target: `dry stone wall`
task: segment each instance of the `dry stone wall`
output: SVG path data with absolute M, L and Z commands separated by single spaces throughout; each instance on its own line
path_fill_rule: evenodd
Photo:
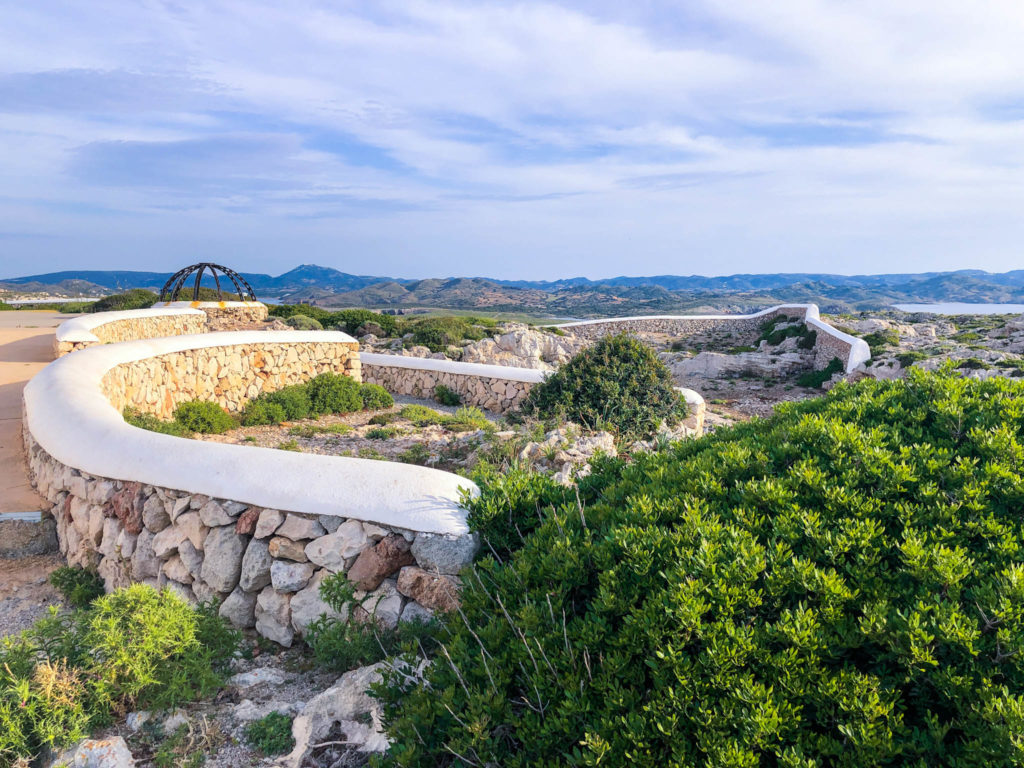
M 350 518 L 276 510 L 174 489 L 94 476 L 65 465 L 50 456 L 26 430 L 24 435 L 33 484 L 52 506 L 60 549 L 70 564 L 97 568 L 108 591 L 136 582 L 172 589 L 191 602 L 217 600 L 220 613 L 237 627 L 254 628 L 260 635 L 286 647 L 308 631 L 309 624 L 325 613 L 343 620 L 375 620 L 391 628 L 400 621 L 427 618 L 436 610 L 451 610 L 458 600 L 458 572 L 471 561 L 479 545 L 474 535 L 447 536 L 378 525 Z M 320 598 L 319 587 L 326 575 L 343 572 L 359 591 L 339 615 Z
M 213 401 L 232 412 L 240 411 L 245 403 L 259 394 L 306 381 L 322 372 L 344 373 L 359 381 L 361 373 L 357 342 L 271 343 L 205 347 L 164 354 L 118 365 L 105 374 L 102 384 L 104 393 L 119 412 L 127 406 L 167 419 L 171 417 L 176 406 L 183 402 L 199 399 Z
M 380 354 L 362 354 L 361 367 L 363 381 L 380 385 L 392 393 L 422 398 L 433 398 L 437 387 L 442 384 L 460 395 L 461 403 L 501 414 L 516 409 L 534 385 L 544 380 L 542 371 L 505 368 L 498 366 L 404 357 Z
M 160 337 L 204 333 L 207 329 L 207 317 L 199 313 L 158 315 L 127 312 L 97 313 L 96 320 L 105 315 L 117 315 L 108 322 L 90 327 L 88 333 L 68 335 L 79 340 L 62 340 L 60 331 L 55 335 L 54 350 L 56 358 L 79 349 L 94 345 Z M 91 335 L 92 339 L 84 338 Z

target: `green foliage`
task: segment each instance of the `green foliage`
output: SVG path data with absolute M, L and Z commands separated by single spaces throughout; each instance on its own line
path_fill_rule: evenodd
M 905 380 L 838 385 L 827 397 L 777 407 L 773 416 L 600 468 L 600 493 L 583 492 L 582 503 L 539 509 L 540 524 L 504 563 L 485 558 L 463 582 L 461 617 L 446 621 L 438 637 L 444 647 L 417 685 L 393 673 L 379 688 L 394 745 L 384 763 L 405 766 L 461 766 L 461 754 L 482 765 L 661 766 L 1012 766 L 1024 760 L 1024 518 L 1019 513 L 1024 495 L 1024 384 L 1000 378 L 979 381 L 912 370 Z
M 295 452 L 301 452 L 300 446 L 296 440 L 292 439 L 291 440 L 283 441 L 276 446 L 276 449 Z
M 397 460 L 404 463 L 425 466 L 429 461 L 431 457 L 430 450 L 422 443 L 417 442 L 411 445 L 396 456 Z
M 275 755 L 289 752 L 295 747 L 295 741 L 292 735 L 292 718 L 286 714 L 275 711 L 262 718 L 252 722 L 247 725 L 244 732 L 245 738 L 248 743 L 265 755 Z
M 298 425 L 289 428 L 288 433 L 290 435 L 307 438 L 311 438 L 320 435 L 344 435 L 353 431 L 353 427 L 349 425 L 340 423 L 325 425 L 312 425 L 308 424 Z
M 387 426 L 385 427 L 376 427 L 371 429 L 366 432 L 366 437 L 369 439 L 385 440 L 390 439 L 399 434 L 399 430 L 393 426 Z
M 895 357 L 903 368 L 908 368 L 915 364 L 915 363 L 928 358 L 928 355 L 920 351 L 913 350 L 897 354 Z
M 798 347 L 804 349 L 812 349 L 816 341 L 817 333 L 806 326 L 799 317 L 777 316 L 764 321 L 760 326 L 761 334 L 757 342 L 766 341 L 769 346 L 776 346 L 787 338 L 799 338 Z M 790 323 L 797 323 L 781 329 L 776 326 Z
M 164 708 L 214 692 L 239 644 L 240 635 L 224 623 L 213 606 L 191 607 L 169 589 L 160 593 L 145 585 L 137 585 L 96 598 L 86 608 L 63 614 L 55 609 L 20 636 L 0 639 L 0 764 L 16 764 L 19 759 L 31 759 L 45 747 L 60 748 L 84 736 L 93 728 L 108 723 L 111 716 L 137 707 Z
M 862 337 L 864 341 L 868 344 L 870 352 L 873 357 L 878 355 L 885 351 L 888 347 L 898 346 L 900 341 L 899 334 L 894 330 L 888 329 L 870 333 Z
M 355 334 L 361 326 L 369 322 L 376 323 L 384 332 L 384 336 L 391 336 L 395 334 L 397 322 L 393 316 L 385 315 L 362 309 L 351 309 L 332 312 L 332 311 L 306 304 L 282 304 L 269 307 L 270 316 L 279 317 L 286 320 L 297 315 L 302 315 L 316 320 L 324 327 L 336 327 L 350 334 Z
M 374 425 L 384 426 L 392 423 L 400 418 L 400 414 L 393 412 L 376 414 L 370 418 L 368 423 Z
M 835 374 L 843 371 L 844 367 L 842 361 L 835 356 L 824 369 L 811 371 L 801 375 L 797 380 L 797 385 L 808 388 L 821 388 L 824 383 L 832 378 Z
M 235 419 L 217 403 L 207 401 L 193 400 L 181 404 L 174 410 L 174 419 L 184 430 L 206 434 L 220 434 L 236 427 L 237 425 Z
M 301 314 L 297 314 L 288 318 L 284 322 L 290 327 L 299 330 L 323 330 L 323 325 L 316 319 Z
M 0 301 L 0 311 L 14 311 L 16 307 L 1 300 Z
M 817 342 L 818 331 L 808 329 L 806 326 L 804 328 L 805 332 L 801 337 L 797 344 L 797 348 L 805 350 L 810 350 L 814 348 Z
M 181 437 L 187 437 L 191 434 L 189 430 L 176 421 L 164 421 L 151 414 L 143 413 L 130 406 L 126 406 L 122 414 L 125 421 L 130 425 L 150 431 Z
M 49 577 L 50 583 L 62 594 L 69 605 L 75 608 L 86 608 L 97 598 L 104 594 L 104 584 L 102 579 L 96 571 L 84 569 L 80 567 L 62 566 L 54 570 Z
M 979 358 L 971 357 L 960 361 L 956 366 L 958 369 L 977 370 L 987 370 L 992 368 L 992 366 Z
M 491 319 L 466 316 L 443 316 L 435 317 L 419 318 L 403 322 L 399 329 L 401 333 L 412 333 L 411 344 L 426 346 L 433 352 L 443 351 L 450 345 L 460 345 L 465 341 L 476 341 L 484 338 L 497 328 L 497 322 Z
M 686 412 L 686 405 L 674 387 L 670 372 L 652 349 L 631 336 L 623 334 L 604 338 L 580 353 L 540 384 L 533 387 L 520 409 L 523 413 L 545 419 L 575 422 L 589 429 L 610 429 L 627 439 L 643 438 L 653 434 L 662 422 L 674 422 Z
M 260 395 L 253 402 L 260 401 L 278 405 L 284 412 L 285 420 L 297 420 L 309 417 L 312 411 L 312 406 L 308 387 L 304 384 L 297 384 L 284 387 L 278 390 Z
M 85 311 L 92 312 L 119 311 L 146 308 L 153 306 L 159 298 L 157 294 L 151 291 L 143 289 L 132 289 L 121 293 L 108 296 L 100 299 L 88 306 Z
M 455 406 L 461 404 L 461 397 L 457 392 L 443 384 L 437 384 L 434 390 L 434 399 L 439 403 L 446 406 Z
M 394 407 L 394 400 L 391 394 L 382 386 L 370 383 L 365 383 L 360 385 L 359 390 L 359 394 L 362 400 L 364 408 L 368 410 L 376 410 Z
M 311 407 L 310 411 L 311 415 L 316 416 L 329 413 L 338 414 L 348 413 L 361 410 L 364 404 L 361 395 L 361 385 L 352 378 L 345 375 L 326 372 L 318 375 L 311 379 L 304 385 L 308 390 Z
M 481 409 L 474 406 L 464 406 L 457 409 L 455 414 L 451 416 L 442 416 L 441 425 L 453 431 L 461 432 L 478 429 L 489 429 L 494 427 Z
M 268 399 L 262 399 L 257 397 L 246 404 L 240 420 L 242 426 L 253 426 L 278 424 L 287 419 L 285 408 L 278 402 L 272 402 Z
M 439 424 L 444 420 L 444 415 L 437 411 L 428 407 L 420 405 L 406 405 L 399 412 L 399 416 L 404 419 L 411 421 L 414 425 L 421 427 L 435 424 Z

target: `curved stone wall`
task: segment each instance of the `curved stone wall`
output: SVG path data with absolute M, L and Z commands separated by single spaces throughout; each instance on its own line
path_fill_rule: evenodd
M 464 405 L 475 406 L 499 414 L 514 410 L 525 397 L 532 386 L 544 380 L 544 372 L 529 369 L 392 355 L 363 353 L 360 357 L 363 381 L 381 385 L 393 393 L 433 399 L 436 386 L 443 385 L 458 393 Z
M 165 308 L 155 308 L 88 314 L 73 318 L 61 324 L 56 330 L 54 345 L 55 357 L 60 357 L 72 351 L 95 345 L 169 336 L 204 333 L 207 329 L 207 315 L 200 310 L 187 307 Z
M 328 572 L 346 572 L 361 590 L 350 614 L 372 613 L 385 624 L 450 606 L 458 591 L 454 573 L 471 560 L 478 544 L 468 530 L 461 494 L 479 492 L 471 481 L 442 471 L 398 463 L 315 455 L 183 439 L 140 430 L 123 422 L 118 408 L 134 402 L 157 414 L 166 406 L 162 390 L 196 387 L 240 404 L 256 384 L 291 382 L 329 368 L 341 373 L 357 345 L 348 335 L 334 332 L 237 332 L 163 338 L 92 347 L 57 360 L 35 377 L 24 390 L 24 434 L 34 486 L 52 503 L 61 548 L 70 562 L 97 565 L 109 589 L 134 580 L 174 588 L 189 599 L 222 599 L 221 613 L 240 626 L 254 626 L 263 635 L 286 646 L 328 607 L 319 599 L 318 585 Z M 246 395 L 228 395 L 229 390 L 245 385 Z
M 721 328 L 728 328 L 737 332 L 754 332 L 767 320 L 777 316 L 801 317 L 807 325 L 817 331 L 815 366 L 822 369 L 836 356 L 843 362 L 846 372 L 850 372 L 870 358 L 870 352 L 866 342 L 836 329 L 820 320 L 818 307 L 812 304 L 802 305 L 781 305 L 747 315 L 674 315 L 640 316 L 573 322 L 556 326 L 588 339 L 596 339 L 611 334 L 623 332 L 636 333 L 662 333 L 683 336 Z
M 267 319 L 269 311 L 266 305 L 257 301 L 222 301 L 218 302 L 206 301 L 191 302 L 187 301 L 160 302 L 153 306 L 164 309 L 185 308 L 197 309 L 205 313 L 208 319 L 208 331 L 234 330 L 242 326 L 259 324 Z

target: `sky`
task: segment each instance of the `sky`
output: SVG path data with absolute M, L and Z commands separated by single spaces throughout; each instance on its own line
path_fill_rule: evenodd
M 1020 0 L 771 0 L 589 0 L 577 2 L 367 2 L 92 0 L 0 0 L 0 277 L 69 269 L 170 270 L 205 259 L 245 271 L 277 274 L 306 262 L 354 273 L 403 277 L 474 275 L 519 279 L 629 275 L 814 271 L 852 274 L 979 268 L 997 272 L 1024 267 L 1024 2 Z

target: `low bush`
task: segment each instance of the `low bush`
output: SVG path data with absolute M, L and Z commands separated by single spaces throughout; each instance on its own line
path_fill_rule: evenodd
M 308 389 L 303 383 L 284 387 L 278 390 L 258 396 L 255 400 L 274 404 L 280 407 L 284 412 L 286 420 L 297 420 L 309 417 L 312 411 L 312 405 Z
M 990 364 L 976 357 L 972 357 L 961 360 L 956 366 L 958 369 L 969 370 L 987 370 L 993 368 Z
M 105 593 L 103 580 L 96 571 L 84 569 L 76 566 L 61 566 L 50 573 L 49 582 L 62 594 L 69 605 L 74 608 L 86 608 L 97 598 Z
M 604 338 L 577 355 L 543 382 L 533 387 L 521 407 L 522 413 L 545 420 L 570 421 L 590 429 L 609 429 L 625 439 L 644 438 L 654 433 L 662 422 L 673 423 L 686 414 L 686 403 L 675 389 L 670 372 L 652 349 L 631 336 L 622 334 Z
M 240 422 L 242 426 L 274 425 L 286 420 L 287 416 L 284 408 L 279 402 L 272 402 L 266 399 L 256 398 L 247 403 L 242 413 Z
M 296 315 L 302 315 L 316 320 L 324 327 L 333 327 L 351 334 L 356 334 L 361 327 L 368 323 L 374 323 L 379 326 L 386 336 L 392 336 L 396 333 L 397 322 L 393 316 L 376 313 L 366 309 L 351 309 L 336 311 L 332 311 L 306 304 L 282 304 L 269 307 L 270 316 L 287 319 Z
M 437 411 L 428 407 L 420 405 L 407 405 L 400 410 L 398 415 L 402 418 L 410 421 L 416 426 L 421 427 L 435 424 L 439 424 L 444 420 L 444 415 Z
M 211 605 L 193 608 L 170 590 L 159 592 L 141 583 L 97 598 L 84 609 L 62 614 L 56 610 L 19 636 L 0 639 L 0 764 L 16 764 L 33 759 L 45 748 L 61 748 L 132 708 L 170 708 L 190 699 L 209 695 L 218 687 L 241 636 L 225 624 Z
M 577 500 L 544 499 L 542 480 L 504 488 L 508 501 L 496 505 L 489 519 L 536 520 L 533 531 L 501 558 L 485 557 L 463 579 L 461 615 L 446 617 L 437 637 L 441 649 L 419 682 L 392 671 L 378 687 L 393 744 L 382 764 L 415 767 L 464 765 L 677 766 L 1009 766 L 1024 763 L 1024 518 L 1019 514 L 1024 487 L 1019 467 L 1024 452 L 1024 384 L 999 377 L 983 381 L 911 370 L 905 380 L 838 385 L 825 397 L 776 407 L 774 415 L 597 468 Z
M 403 463 L 425 466 L 429 461 L 432 455 L 427 446 L 418 442 L 411 445 L 396 456 L 397 460 Z
M 458 406 L 461 402 L 461 397 L 457 392 L 443 384 L 437 384 L 434 390 L 434 399 L 442 405 L 449 406 Z
M 85 310 L 92 313 L 110 311 L 117 311 L 147 308 L 153 306 L 159 297 L 156 293 L 143 289 L 132 289 L 121 293 L 104 297 L 90 304 Z
M 384 440 L 391 439 L 399 434 L 399 429 L 393 426 L 387 426 L 383 427 L 374 427 L 366 432 L 367 439 Z
M 898 332 L 890 329 L 878 331 L 864 335 L 862 338 L 869 345 L 870 354 L 874 357 L 884 352 L 887 348 L 899 345 L 900 339 Z
M 12 311 L 16 308 L 12 305 L 0 300 L 0 311 Z
M 484 318 L 465 316 L 441 316 L 437 317 L 418 318 L 402 322 L 399 327 L 399 332 L 412 334 L 411 344 L 426 346 L 433 352 L 445 351 L 451 345 L 459 346 L 466 341 L 475 341 L 485 338 L 499 326 L 496 321 Z
M 361 385 L 354 379 L 346 375 L 327 372 L 319 374 L 308 381 L 305 385 L 308 391 L 311 405 L 311 416 L 317 416 L 330 413 L 341 414 L 363 410 L 363 401 L 360 393 Z
M 236 427 L 237 423 L 233 417 L 217 403 L 207 401 L 195 400 L 182 403 L 174 410 L 174 420 L 186 430 L 203 434 L 220 434 Z
M 444 416 L 441 421 L 441 425 L 454 431 L 467 431 L 477 429 L 487 429 L 493 426 L 481 409 L 474 406 L 464 406 L 457 409 L 456 413 L 451 416 Z
M 247 742 L 264 755 L 276 755 L 289 752 L 295 747 L 295 741 L 292 735 L 292 719 L 289 715 L 275 711 L 262 718 L 249 723 L 245 728 L 244 735 Z
M 299 437 L 310 438 L 321 435 L 344 435 L 353 432 L 353 427 L 349 425 L 340 423 L 326 425 L 312 425 L 306 424 L 294 426 L 288 429 L 288 434 Z
M 368 410 L 376 410 L 394 407 L 394 400 L 391 394 L 382 386 L 370 383 L 363 383 L 359 389 L 359 394 L 362 400 L 364 408 Z
M 797 378 L 797 385 L 808 388 L 821 388 L 824 383 L 829 380 L 836 374 L 842 372 L 844 368 L 842 361 L 838 358 L 834 357 L 824 369 L 810 371 Z
M 132 426 L 163 434 L 181 437 L 188 437 L 192 433 L 177 421 L 164 421 L 151 414 L 143 413 L 132 407 L 126 406 L 122 413 L 123 419 Z
M 288 326 L 297 330 L 323 330 L 323 325 L 316 319 L 301 314 L 297 314 L 288 318 L 285 322 Z
M 908 368 L 915 364 L 915 363 L 928 358 L 928 355 L 919 351 L 913 350 L 897 354 L 895 357 L 900 364 L 902 368 Z

